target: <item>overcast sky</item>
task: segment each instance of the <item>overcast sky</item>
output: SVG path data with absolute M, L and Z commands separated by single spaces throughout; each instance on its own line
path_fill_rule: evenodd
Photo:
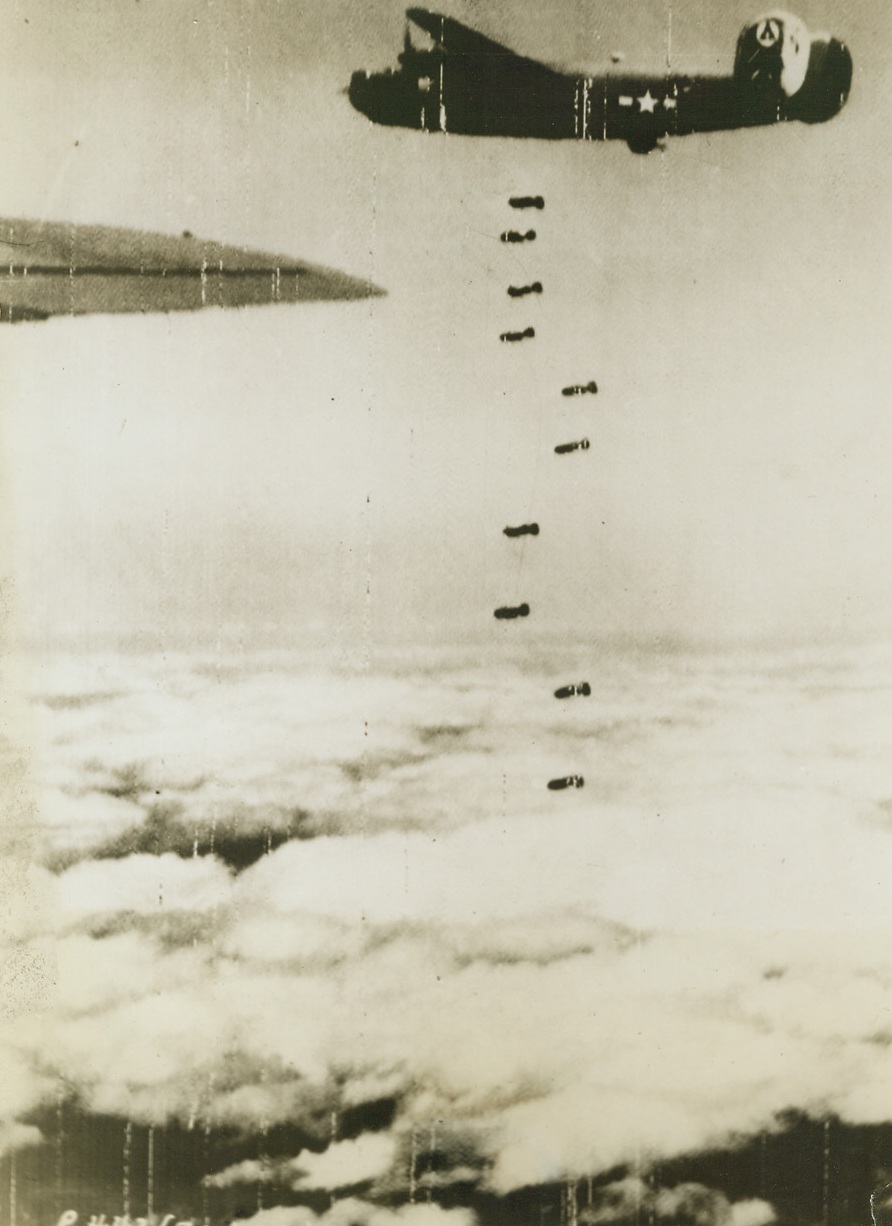
M 5 10 L 0 132 L 5 156 L 1 214 L 143 227 L 241 242 L 369 276 L 389 291 L 386 299 L 178 317 L 57 320 L 0 334 L 5 481 L 12 493 L 19 625 L 40 642 L 156 641 L 463 640 L 491 634 L 493 604 L 526 598 L 535 611 L 523 633 L 714 638 L 882 635 L 892 629 L 892 490 L 889 483 L 890 282 L 889 47 L 892 19 L 884 3 L 799 5 L 808 26 L 838 34 L 851 46 L 856 72 L 850 105 L 832 123 L 685 138 L 646 158 L 609 146 L 439 138 L 372 127 L 340 94 L 353 68 L 394 64 L 403 31 L 401 4 L 270 0 L 145 0 L 124 4 L 12 0 Z M 611 4 L 453 3 L 449 11 L 519 49 L 567 69 L 601 70 L 617 48 L 631 65 L 659 69 L 667 58 L 668 6 L 659 0 Z M 671 60 L 680 68 L 728 69 L 739 28 L 755 14 L 749 2 L 672 5 Z M 515 250 L 498 242 L 513 191 L 543 193 L 537 243 Z M 531 516 L 543 533 L 521 551 L 501 536 L 503 524 Z M 509 301 L 505 285 L 529 277 L 544 282 L 542 300 Z M 566 401 L 561 385 L 594 377 L 599 397 Z M 502 347 L 499 332 L 533 323 L 536 339 Z M 586 454 L 555 458 L 554 443 L 588 435 Z

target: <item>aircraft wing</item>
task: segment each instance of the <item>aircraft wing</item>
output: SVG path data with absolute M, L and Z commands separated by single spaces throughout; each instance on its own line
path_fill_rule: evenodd
M 562 75 L 535 60 L 530 60 L 450 17 L 413 7 L 406 10 L 407 17 L 432 38 L 439 49 L 448 56 L 482 56 L 487 55 L 507 57 L 536 67 L 541 73 L 556 77 Z
M 35 221 L 30 219 L 0 219 L 0 322 L 39 320 L 58 315 L 162 312 L 201 309 L 208 306 L 232 307 L 267 303 L 364 298 L 381 293 L 374 285 L 339 272 L 286 257 L 200 239 L 186 232 L 178 237 L 131 229 Z

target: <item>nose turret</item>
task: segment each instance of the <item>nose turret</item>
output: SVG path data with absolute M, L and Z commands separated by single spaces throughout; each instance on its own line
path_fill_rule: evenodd
M 387 70 L 381 73 L 353 72 L 347 93 L 354 108 L 378 124 L 415 127 L 419 126 L 419 111 L 417 103 L 418 88 L 416 83 L 403 71 Z
M 366 72 L 361 70 L 353 72 L 347 92 L 348 97 L 353 107 L 361 113 L 368 115 L 369 77 Z

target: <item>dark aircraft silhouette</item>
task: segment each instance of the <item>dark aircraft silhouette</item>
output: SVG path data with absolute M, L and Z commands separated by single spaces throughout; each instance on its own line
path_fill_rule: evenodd
M 0 218 L 0 322 L 36 321 L 59 315 L 162 312 L 314 300 L 359 299 L 383 293 L 369 283 L 335 271 L 288 258 L 198 239 L 187 232 L 177 237 L 126 229 Z
M 646 75 L 617 72 L 595 77 L 565 74 L 517 54 L 451 18 L 411 7 L 406 16 L 434 39 L 433 50 L 416 50 L 407 34 L 398 69 L 376 74 L 354 73 L 348 91 L 353 106 L 377 123 L 425 130 L 482 136 L 625 141 L 634 152 L 647 153 L 668 136 L 768 125 L 791 120 L 816 123 L 833 118 L 847 101 L 852 79 L 852 59 L 845 44 L 824 34 L 811 35 L 799 18 L 777 10 L 745 26 L 738 39 L 733 71 L 729 76 Z

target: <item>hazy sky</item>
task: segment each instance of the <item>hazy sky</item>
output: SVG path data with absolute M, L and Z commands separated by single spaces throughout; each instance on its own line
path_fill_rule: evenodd
M 492 605 L 527 598 L 535 612 L 522 633 L 699 637 L 877 634 L 892 630 L 892 494 L 888 480 L 890 355 L 889 161 L 891 16 L 883 3 L 799 5 L 802 18 L 847 40 L 856 64 L 851 102 L 832 123 L 686 138 L 644 159 L 612 146 L 445 139 L 372 127 L 340 94 L 353 68 L 393 64 L 403 32 L 401 4 L 270 0 L 143 0 L 122 5 L 14 0 L 5 9 L 0 128 L 5 160 L 1 213 L 181 231 L 291 254 L 372 278 L 389 292 L 379 301 L 174 317 L 59 320 L 0 333 L 5 475 L 13 503 L 20 626 L 36 638 L 198 640 L 482 638 L 492 632 Z M 550 4 L 454 3 L 449 11 L 513 46 L 563 67 L 598 71 L 617 47 L 634 66 L 659 68 L 666 60 L 669 5 L 657 0 L 598 6 L 559 0 Z M 671 6 L 671 60 L 681 68 L 727 69 L 751 3 L 706 1 Z M 515 190 L 545 195 L 536 244 L 513 250 L 498 242 Z M 543 533 L 522 550 L 500 536 L 503 524 L 533 516 Z M 542 300 L 511 302 L 504 287 L 523 277 L 543 280 Z M 561 385 L 596 378 L 599 397 L 565 401 Z M 533 323 L 537 338 L 520 346 L 499 345 L 500 331 Z M 588 435 L 587 454 L 555 458 L 554 443 Z

